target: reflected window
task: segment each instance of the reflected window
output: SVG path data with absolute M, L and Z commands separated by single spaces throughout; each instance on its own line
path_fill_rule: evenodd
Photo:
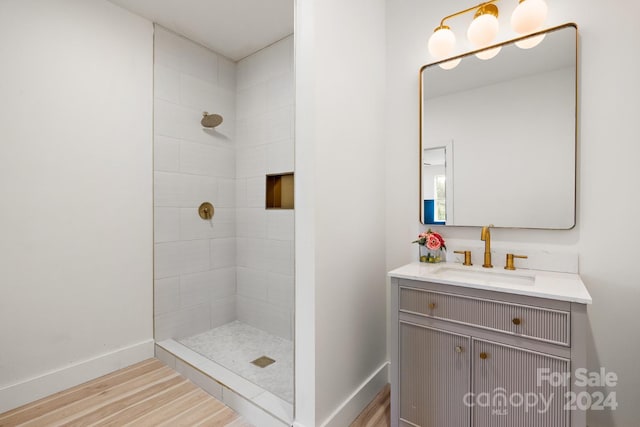
M 439 222 L 446 223 L 446 179 L 445 175 L 436 175 L 434 178 L 434 193 L 435 197 L 434 204 L 434 222 L 439 223 Z

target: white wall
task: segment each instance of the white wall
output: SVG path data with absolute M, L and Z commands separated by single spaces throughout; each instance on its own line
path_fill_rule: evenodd
M 154 138 L 155 288 L 155 338 L 159 341 L 169 338 L 181 338 L 203 332 L 236 319 L 236 215 L 235 202 L 236 148 L 235 137 L 236 119 L 236 64 L 230 60 L 157 25 L 155 34 L 154 95 Z M 223 123 L 214 129 L 203 128 L 200 122 L 203 111 L 222 115 Z M 204 202 L 213 203 L 215 216 L 208 222 L 198 216 L 198 206 Z
M 293 36 L 289 36 L 238 62 L 237 97 L 237 192 L 237 308 L 238 320 L 290 340 L 293 338 L 294 259 L 294 210 L 265 210 L 266 184 L 265 175 L 294 171 Z
M 152 356 L 152 161 L 151 138 L 152 102 L 152 24 L 102 0 L 8 0 L 0 2 L 0 56 L 2 60 L 0 84 L 0 200 L 0 270 L 3 276 L 0 285 L 0 412 L 18 405 Z
M 384 1 L 298 0 L 296 15 L 296 349 L 296 420 L 302 425 L 347 425 L 388 379 L 374 375 L 386 366 L 385 330 L 386 318 L 384 215 L 384 142 L 381 125 L 386 122 L 384 114 L 384 46 L 385 34 Z
M 580 255 L 580 273 L 594 300 L 589 309 L 590 335 L 588 362 L 592 370 L 602 366 L 617 373 L 620 379 L 617 387 L 605 391 L 616 391 L 620 406 L 616 411 L 592 411 L 589 415 L 589 426 L 634 426 L 640 418 L 640 408 L 637 404 L 640 378 L 636 360 L 640 354 L 640 343 L 635 332 L 629 332 L 635 323 L 636 304 L 640 299 L 640 288 L 634 266 L 636 262 L 636 236 L 640 235 L 640 203 L 635 186 L 640 180 L 637 116 L 639 111 L 640 81 L 636 78 L 640 60 L 634 53 L 636 40 L 640 39 L 640 29 L 635 22 L 640 12 L 640 2 L 626 2 L 603 9 L 595 0 L 558 2 L 549 0 L 548 27 L 571 21 L 577 23 L 580 36 L 579 59 L 578 200 L 576 228 L 566 231 L 497 229 L 491 234 L 496 245 L 536 245 L 542 249 L 574 250 Z M 416 248 L 410 243 L 420 231 L 418 205 L 418 69 L 430 61 L 426 41 L 441 18 L 458 10 L 447 3 L 434 0 L 387 0 L 387 89 L 389 93 L 387 127 L 387 264 L 388 269 L 415 260 Z M 461 240 L 479 240 L 480 228 L 440 228 L 450 249 L 458 249 Z M 511 11 L 501 9 L 501 16 L 508 17 Z

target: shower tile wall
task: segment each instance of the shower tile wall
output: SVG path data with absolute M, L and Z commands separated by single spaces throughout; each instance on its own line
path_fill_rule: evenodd
M 235 141 L 236 83 L 236 63 L 156 25 L 155 38 L 154 87 L 154 169 L 155 300 L 154 309 L 156 339 L 177 338 L 193 335 L 232 321 L 236 319 L 236 212 L 235 205 L 236 145 Z M 203 111 L 222 115 L 225 121 L 214 130 L 204 130 L 200 124 Z M 200 219 L 196 208 L 205 200 L 215 205 L 215 215 L 211 223 Z
M 237 315 L 239 320 L 276 335 L 289 339 L 293 337 L 294 260 L 293 237 L 293 210 L 265 210 L 265 174 L 294 171 L 294 145 L 293 36 L 290 36 L 238 62 L 237 67 L 237 142 L 238 148 L 236 161 L 237 209 Z

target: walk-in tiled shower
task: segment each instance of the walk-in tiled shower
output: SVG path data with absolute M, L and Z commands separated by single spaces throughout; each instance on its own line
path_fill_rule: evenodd
M 266 396 L 292 411 L 293 391 L 294 212 L 292 202 L 280 207 L 267 206 L 267 183 L 273 175 L 288 176 L 294 172 L 293 67 L 293 35 L 236 62 L 156 25 L 154 71 L 154 302 L 155 339 L 159 345 L 198 370 L 208 373 L 195 362 L 203 356 L 214 364 L 263 389 Z M 205 202 L 212 203 L 211 219 L 200 217 L 198 207 Z M 262 368 L 250 363 L 263 355 L 275 361 Z M 234 388 L 225 375 L 224 384 L 243 397 L 243 387 Z M 221 116 L 210 121 L 202 120 L 204 112 Z

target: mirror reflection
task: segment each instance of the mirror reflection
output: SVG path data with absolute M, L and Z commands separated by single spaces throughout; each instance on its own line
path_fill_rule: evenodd
M 512 41 L 504 44 L 496 55 L 485 61 L 472 54 L 464 57 L 456 68 L 446 70 L 434 64 L 423 67 L 421 74 L 421 208 L 422 223 L 467 226 L 479 226 L 491 223 L 498 227 L 565 229 L 573 227 L 575 220 L 576 78 L 576 26 L 570 24 L 547 31 L 542 41 L 534 47 L 525 50 Z M 519 39 L 518 45 L 528 45 Z

